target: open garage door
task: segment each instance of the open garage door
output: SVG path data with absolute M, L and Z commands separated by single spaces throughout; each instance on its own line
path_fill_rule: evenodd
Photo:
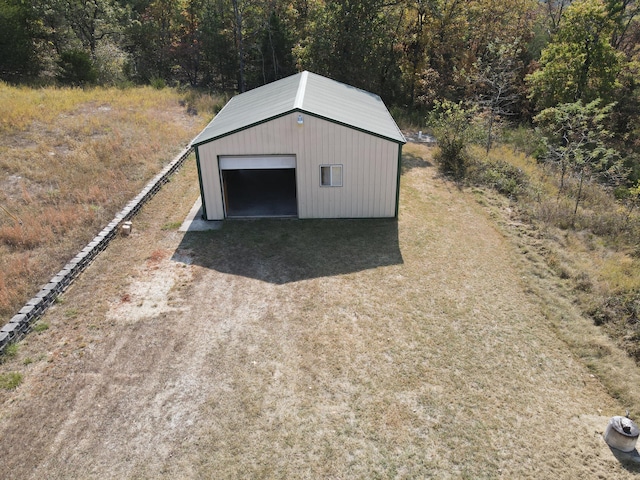
M 296 160 L 294 155 L 285 156 L 220 156 L 219 163 L 226 217 L 230 218 L 245 217 L 296 217 L 298 213 L 296 190 Z

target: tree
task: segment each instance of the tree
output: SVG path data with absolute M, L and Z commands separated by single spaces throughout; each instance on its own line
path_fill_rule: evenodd
M 202 52 L 204 63 L 203 68 L 207 70 L 204 74 L 206 85 L 225 91 L 235 90 L 236 86 L 237 64 L 237 57 L 231 8 L 227 8 L 227 4 L 223 0 L 207 1 L 204 9 L 201 30 Z
M 578 176 L 579 182 L 573 215 L 573 224 L 581 201 L 584 181 L 594 174 L 606 175 L 613 174 L 619 170 L 621 164 L 617 152 L 607 146 L 606 142 L 610 135 L 605 126 L 605 122 L 613 107 L 613 103 L 600 108 L 601 100 L 595 100 L 585 105 L 580 101 L 572 103 L 563 104 L 543 110 L 534 119 L 543 138 L 547 151 L 544 159 L 559 166 L 561 172 L 560 191 L 564 190 L 566 174 L 570 171 Z
M 388 5 L 382 0 L 329 0 L 323 5 L 318 3 L 310 13 L 311 22 L 308 35 L 296 50 L 298 65 L 302 67 L 363 89 L 381 93 L 387 99 L 398 90 L 397 82 L 400 75 L 394 36 L 398 23 L 398 12 L 395 4 Z
M 617 78 L 624 61 L 623 55 L 615 50 L 610 41 L 614 25 L 602 0 L 581 0 L 571 4 L 566 10 L 565 16 L 557 34 L 550 43 L 542 52 L 539 69 L 527 77 L 531 90 L 531 97 L 541 109 L 564 103 L 573 103 L 580 100 L 587 103 L 601 97 L 605 103 L 611 101 L 618 83 Z
M 467 147 L 474 135 L 472 121 L 474 110 L 465 107 L 463 103 L 454 103 L 447 100 L 435 102 L 434 108 L 430 114 L 427 121 L 438 141 L 439 151 L 434 158 L 439 162 L 441 171 L 445 174 L 450 175 L 457 179 L 461 179 L 465 176 L 468 164 Z
M 263 83 L 268 83 L 295 73 L 295 67 L 292 52 L 293 46 L 293 42 L 288 31 L 275 10 L 272 10 L 267 21 L 262 33 L 261 48 L 262 70 Z
M 640 179 L 634 186 L 627 188 L 623 188 L 617 195 L 620 200 L 625 204 L 627 209 L 626 218 L 626 223 L 628 224 L 632 214 L 634 210 L 640 203 Z
M 122 20 L 126 15 L 126 11 L 116 2 L 112 0 L 64 0 L 63 7 L 68 23 L 75 33 L 78 39 L 82 42 L 83 46 L 89 50 L 92 58 L 95 58 L 96 50 L 99 41 L 107 37 L 121 33 L 122 29 Z
M 132 58 L 133 66 L 132 76 L 138 80 L 146 82 L 154 78 L 169 80 L 173 78 L 175 62 L 173 50 L 181 12 L 179 4 L 172 0 L 154 0 L 148 3 L 142 12 L 131 24 L 127 30 L 126 35 L 128 40 L 127 49 Z
M 515 108 L 520 98 L 518 85 L 523 67 L 523 62 L 519 59 L 520 51 L 518 46 L 519 40 L 515 39 L 512 43 L 490 43 L 487 47 L 487 53 L 484 58 L 478 60 L 475 66 L 475 73 L 472 77 L 476 92 L 476 103 L 482 111 L 486 112 L 487 118 L 486 152 L 490 151 L 494 137 L 494 124 L 502 118 L 515 115 Z
M 62 53 L 58 62 L 59 70 L 58 79 L 63 83 L 75 86 L 82 86 L 93 83 L 97 80 L 98 73 L 89 54 L 82 50 L 69 50 Z
M 629 54 L 635 50 L 637 43 L 637 19 L 640 14 L 640 4 L 635 0 L 606 0 L 607 9 L 610 17 L 614 23 L 614 30 L 612 36 L 612 44 L 616 49 L 627 52 Z
M 239 0 L 231 0 L 232 2 L 235 22 L 234 25 L 234 34 L 238 59 L 238 90 L 241 94 L 246 90 L 245 69 L 245 51 L 243 25 L 243 13 L 240 5 Z
M 438 0 L 432 1 L 416 0 L 409 3 L 406 15 L 408 25 L 402 44 L 402 49 L 405 54 L 401 64 L 404 78 L 409 85 L 410 103 L 430 107 L 438 99 L 459 99 L 459 92 L 465 88 L 459 82 L 464 77 L 458 74 L 464 72 L 469 44 L 470 30 L 468 20 L 469 11 L 465 2 L 458 0 Z
M 181 72 L 191 86 L 197 86 L 202 75 L 202 45 L 201 38 L 202 14 L 205 0 L 183 0 L 174 28 L 175 32 L 175 37 L 172 43 L 172 55 Z
M 38 73 L 39 67 L 34 40 L 36 33 L 36 23 L 29 2 L 24 0 L 0 0 L 0 78 L 9 79 L 15 79 L 21 77 L 34 75 Z
M 554 34 L 558 31 L 561 21 L 563 17 L 564 10 L 571 4 L 571 0 L 543 0 L 542 4 L 544 4 L 550 33 Z

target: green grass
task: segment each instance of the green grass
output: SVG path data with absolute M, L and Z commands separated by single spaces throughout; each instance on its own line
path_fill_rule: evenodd
M 0 389 L 11 390 L 16 388 L 22 383 L 23 377 L 21 373 L 17 372 L 10 372 L 8 373 L 0 374 Z
M 33 327 L 33 331 L 37 333 L 40 333 L 45 331 L 49 329 L 49 324 L 48 324 L 44 322 L 39 322 Z
M 164 230 L 177 230 L 182 224 L 182 222 L 180 221 L 173 221 L 175 222 L 170 222 L 166 223 L 161 227 L 163 231 Z
M 12 343 L 5 347 L 4 354 L 5 358 L 12 358 L 16 356 L 19 350 L 19 345 L 16 343 Z

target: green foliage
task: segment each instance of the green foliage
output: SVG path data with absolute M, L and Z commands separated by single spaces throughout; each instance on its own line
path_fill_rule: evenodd
M 546 109 L 536 116 L 535 120 L 542 135 L 547 151 L 544 157 L 545 160 L 559 167 L 561 176 L 560 181 L 561 192 L 565 185 L 565 178 L 568 173 L 575 173 L 579 178 L 579 188 L 577 193 L 574 214 L 574 220 L 580 202 L 584 180 L 594 174 L 598 174 L 603 177 L 619 178 L 618 173 L 621 163 L 615 150 L 607 147 L 606 140 L 610 137 L 610 133 L 605 129 L 605 121 L 612 110 L 613 104 L 600 107 L 600 100 L 595 100 L 585 105 L 581 102 L 569 103 Z
M 17 355 L 19 348 L 17 343 L 11 343 L 5 347 L 4 353 L 5 357 L 10 358 L 14 357 Z
M 296 73 L 295 64 L 292 53 L 294 43 L 291 34 L 286 25 L 280 18 L 275 11 L 271 11 L 266 27 L 262 33 L 261 48 L 261 56 L 263 60 L 263 67 L 262 71 L 264 84 L 290 75 Z
M 36 36 L 36 24 L 29 3 L 21 0 L 0 0 L 0 78 L 7 79 L 14 79 L 24 76 L 37 74 L 40 68 L 36 53 L 36 48 L 34 40 Z
M 473 138 L 475 133 L 472 122 L 474 110 L 466 108 L 462 103 L 455 103 L 445 100 L 435 102 L 435 107 L 429 116 L 427 122 L 432 129 L 438 142 L 439 150 L 434 157 L 438 162 L 442 172 L 457 179 L 461 179 L 465 176 L 469 161 L 468 154 L 466 148 Z
M 503 132 L 503 138 L 504 142 L 511 145 L 515 150 L 532 157 L 536 159 L 543 157 L 546 152 L 543 141 L 539 133 L 539 132 L 527 125 L 521 125 L 515 128 L 507 129 Z
M 61 54 L 58 63 L 59 68 L 58 79 L 61 82 L 68 85 L 81 86 L 94 83 L 98 77 L 98 72 L 94 66 L 89 53 L 81 50 L 69 50 Z
M 39 322 L 33 327 L 33 331 L 37 333 L 40 333 L 45 331 L 49 329 L 49 325 L 47 323 L 43 322 Z
M 615 189 L 614 193 L 617 200 L 621 202 L 625 205 L 627 209 L 626 219 L 627 224 L 633 212 L 640 204 L 640 180 L 638 180 L 635 186 L 631 187 L 621 186 Z
M 16 388 L 22 383 L 23 377 L 21 373 L 17 372 L 8 372 L 10 373 L 0 374 L 0 389 L 11 390 Z
M 161 90 L 167 87 L 166 82 L 163 78 L 159 77 L 152 77 L 150 81 L 150 85 L 154 88 L 158 90 Z
M 115 42 L 103 41 L 96 47 L 94 63 L 97 75 L 97 82 L 103 85 L 122 85 L 127 83 L 128 79 L 126 74 L 129 62 L 129 56 Z
M 501 160 L 487 160 L 475 162 L 469 169 L 468 178 L 476 184 L 487 186 L 506 196 L 513 198 L 517 198 L 526 192 L 529 186 L 529 180 L 527 175 L 524 171 L 505 161 Z
M 614 25 L 604 4 L 599 0 L 581 0 L 571 4 L 567 9 L 557 34 L 549 45 L 544 49 L 540 60 L 541 68 L 527 77 L 531 90 L 530 96 L 541 109 L 564 103 L 572 103 L 580 100 L 587 103 L 599 98 L 607 102 L 611 101 L 615 90 L 619 85 L 617 79 L 625 57 L 611 45 L 610 40 Z
M 380 0 L 329 0 L 323 6 L 319 4 L 311 13 L 312 20 L 309 25 L 309 34 L 295 51 L 300 66 L 313 71 L 367 90 L 378 92 L 387 99 L 392 99 L 397 94 L 400 71 L 396 51 L 393 44 L 394 39 L 393 30 L 398 25 L 400 12 Z
M 231 91 L 235 89 L 237 77 L 237 55 L 235 43 L 233 20 L 223 5 L 208 1 L 202 12 L 202 23 L 200 29 L 201 52 L 204 60 L 202 67 L 203 78 L 202 83 L 207 86 L 213 86 L 222 91 Z
M 90 56 L 94 58 L 99 44 L 104 41 L 114 37 L 122 31 L 122 27 L 128 16 L 127 10 L 121 6 L 121 2 L 110 0 L 65 0 L 61 6 L 65 24 L 71 29 L 84 48 L 90 52 Z M 60 7 L 55 0 L 47 0 L 54 6 Z
M 426 113 L 425 110 L 418 108 L 408 109 L 395 106 L 390 106 L 389 110 L 393 118 L 401 129 L 405 129 L 420 130 L 424 124 L 425 117 Z

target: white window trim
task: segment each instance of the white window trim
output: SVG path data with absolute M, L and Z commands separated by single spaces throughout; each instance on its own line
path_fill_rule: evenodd
M 344 173 L 343 164 L 321 164 L 320 167 L 320 187 L 342 187 L 344 183 L 343 178 Z M 330 180 L 329 184 L 322 184 L 322 171 L 323 167 L 329 167 L 329 172 Z M 340 168 L 340 177 L 341 181 L 339 184 L 334 182 L 334 168 Z

